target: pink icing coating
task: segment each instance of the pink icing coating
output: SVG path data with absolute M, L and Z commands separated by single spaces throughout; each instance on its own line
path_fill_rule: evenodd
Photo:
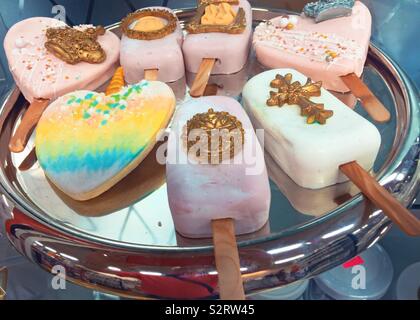
M 163 38 L 154 40 L 139 40 L 129 38 L 123 34 L 121 41 L 120 61 L 125 71 L 125 76 L 127 83 L 133 84 L 138 82 L 144 78 L 144 70 L 149 69 L 159 69 L 158 79 L 164 82 L 173 82 L 183 77 L 185 72 L 183 55 L 181 48 L 183 40 L 183 34 L 179 22 L 177 28 L 173 33 L 168 35 Z M 149 9 L 161 9 L 171 11 L 170 9 L 163 7 L 150 7 Z
M 184 236 L 192 238 L 212 237 L 211 221 L 215 219 L 228 218 L 233 218 L 235 222 L 236 234 L 244 234 L 254 232 L 262 228 L 267 221 L 271 197 L 267 172 L 265 165 L 263 151 L 257 140 L 250 120 L 239 103 L 232 98 L 220 96 L 213 96 L 191 100 L 178 108 L 174 118 L 168 145 L 168 157 L 166 173 L 169 203 L 177 231 Z M 185 124 L 194 114 L 205 112 L 211 107 L 216 111 L 226 111 L 235 116 L 241 121 L 246 133 L 243 151 L 237 154 L 232 160 L 242 157 L 245 150 L 254 150 L 253 160 L 247 158 L 246 162 L 214 165 L 208 164 L 198 164 L 194 161 L 186 163 L 173 162 L 175 155 L 180 159 L 185 159 L 186 155 L 181 138 L 182 129 Z M 254 166 L 260 168 L 252 174 L 247 174 L 246 168 L 250 168 Z
M 236 11 L 241 7 L 245 10 L 247 25 L 245 31 L 241 34 L 213 33 L 187 34 L 182 48 L 183 50 L 186 68 L 190 72 L 197 73 L 203 58 L 216 58 L 218 59 L 212 71 L 212 74 L 229 74 L 237 72 L 243 68 L 247 61 L 250 46 L 252 30 L 252 10 L 250 4 L 245 0 L 240 0 L 239 5 L 231 7 Z
M 99 37 L 98 41 L 106 52 L 107 58 L 102 64 L 91 64 L 83 62 L 73 65 L 67 63 L 57 58 L 46 50 L 44 46 L 45 40 L 45 30 L 49 27 L 57 27 L 65 25 L 58 20 L 44 17 L 36 17 L 17 22 L 8 32 L 4 40 L 4 47 L 11 72 L 17 85 L 27 100 L 31 103 L 35 98 L 54 99 L 69 92 L 81 89 L 94 90 L 110 78 L 114 72 L 119 56 L 119 38 L 110 31 L 106 31 L 105 35 Z
M 271 20 L 272 25 L 262 24 L 257 28 L 254 34 L 254 44 L 258 60 L 264 65 L 270 68 L 293 68 L 307 75 L 315 81 L 322 81 L 325 88 L 340 92 L 350 91 L 339 77 L 353 72 L 360 77 L 362 73 L 368 50 L 371 33 L 371 15 L 368 8 L 358 0 L 353 7 L 353 12 L 351 16 L 338 18 L 316 23 L 314 19 L 304 16 L 296 16 L 298 22 L 291 31 L 280 27 L 281 16 Z M 326 50 L 330 50 L 338 54 L 337 58 L 327 61 Z

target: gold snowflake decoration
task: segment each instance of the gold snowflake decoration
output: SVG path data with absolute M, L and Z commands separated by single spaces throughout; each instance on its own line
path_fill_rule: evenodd
M 293 105 L 299 105 L 301 108 L 301 115 L 307 117 L 307 123 L 310 124 L 317 122 L 320 124 L 325 124 L 327 119 L 333 116 L 333 110 L 324 110 L 324 105 L 315 103 L 310 100 L 310 97 L 319 97 L 321 94 L 321 90 L 322 82 L 312 82 L 309 77 L 305 85 L 302 85 L 299 81 L 292 82 L 292 74 L 288 73 L 284 76 L 277 74 L 274 80 L 271 80 L 270 87 L 277 89 L 277 91 L 270 91 L 270 97 L 266 102 L 268 106 L 277 106 L 281 107 L 286 104 Z
M 224 158 L 232 158 L 241 150 L 244 143 L 244 136 L 245 132 L 241 122 L 234 116 L 225 111 L 218 112 L 210 108 L 207 112 L 195 114 L 187 123 L 184 129 L 184 137 L 188 151 L 198 142 L 204 138 L 208 142 L 207 146 L 204 146 L 200 149 L 196 150 L 196 156 L 199 157 L 203 156 L 208 159 L 209 163 L 216 164 L 220 163 Z M 193 130 L 201 130 L 192 136 L 196 139 L 190 140 L 190 135 Z

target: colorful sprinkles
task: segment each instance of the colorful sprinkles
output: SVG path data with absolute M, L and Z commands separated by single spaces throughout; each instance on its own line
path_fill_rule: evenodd
M 331 63 L 341 58 L 353 60 L 362 59 L 364 52 L 362 47 L 351 40 L 333 33 L 328 34 L 324 33 L 299 30 L 291 30 L 272 23 L 271 21 L 260 23 L 254 33 L 254 42 L 259 42 L 267 46 L 279 49 L 285 52 L 307 57 L 312 61 L 317 61 Z
M 133 95 L 134 94 L 140 94 L 143 88 L 148 85 L 148 81 L 143 81 L 137 84 L 128 86 L 123 88 L 120 93 L 114 94 L 109 97 L 104 98 L 103 94 L 87 93 L 83 98 L 73 95 L 69 95 L 65 104 L 66 106 L 71 107 L 74 120 L 88 120 L 90 125 L 104 126 L 113 118 L 118 118 L 118 112 L 126 109 L 128 102 Z

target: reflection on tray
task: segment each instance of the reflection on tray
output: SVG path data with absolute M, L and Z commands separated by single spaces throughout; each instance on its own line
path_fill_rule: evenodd
M 210 238 L 187 238 L 183 236 L 176 232 L 176 237 L 177 245 L 183 247 L 188 247 L 201 246 L 212 245 L 214 241 Z M 238 242 L 250 240 L 263 237 L 270 235 L 270 225 L 269 220 L 261 229 L 255 232 L 249 234 L 241 235 L 236 237 L 237 241 Z
M 156 159 L 156 151 L 162 143 L 156 145 L 147 157 L 143 160 L 141 164 L 126 177 L 106 192 L 96 198 L 83 202 L 74 200 L 59 190 L 49 181 L 48 181 L 55 192 L 63 201 L 68 206 L 77 213 L 83 216 L 98 217 L 123 209 L 145 197 L 163 185 L 165 181 L 165 166 L 158 163 Z
M 248 63 L 242 70 L 238 72 L 233 74 L 221 75 L 211 75 L 207 86 L 206 91 L 209 89 L 210 94 L 206 92 L 205 95 L 218 95 L 227 96 L 235 98 L 240 95 L 244 86 L 248 79 L 250 63 Z M 188 86 L 191 87 L 197 74 L 186 71 L 186 77 Z M 215 88 L 218 90 L 211 90 Z
M 167 84 L 173 91 L 175 95 L 177 103 L 181 103 L 185 98 L 186 92 L 186 80 L 185 76 L 180 79 L 174 82 L 168 83 Z
M 354 109 L 355 108 L 358 101 L 357 99 L 351 92 L 347 93 L 341 93 L 333 91 L 328 91 L 332 94 L 342 102 L 352 109 Z
M 266 151 L 265 158 L 269 175 L 273 182 L 277 185 L 280 190 L 287 198 L 292 206 L 298 211 L 304 214 L 318 217 L 328 213 L 352 198 L 360 192 L 356 186 L 352 182 L 347 182 L 316 190 L 304 188 L 296 184 L 277 164 L 270 155 Z

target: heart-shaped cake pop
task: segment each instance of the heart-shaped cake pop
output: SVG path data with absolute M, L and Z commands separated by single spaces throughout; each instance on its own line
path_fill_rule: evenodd
M 93 90 L 100 86 L 112 76 L 119 58 L 119 38 L 112 32 L 103 30 L 95 37 L 91 34 L 87 34 L 82 38 L 84 31 L 90 32 L 96 29 L 92 26 L 85 25 L 72 28 L 67 28 L 67 32 L 63 32 L 66 26 L 64 22 L 55 19 L 43 17 L 36 17 L 21 21 L 12 26 L 6 35 L 4 42 L 4 47 L 11 72 L 17 85 L 27 100 L 32 103 L 34 99 L 48 99 L 52 100 L 69 92 L 82 89 Z M 87 45 L 91 52 L 72 48 L 74 42 L 79 41 Z M 72 52 L 84 54 L 80 57 L 72 57 L 67 54 Z M 60 28 L 59 32 L 51 32 L 51 28 Z M 55 39 L 47 38 L 47 30 L 49 30 L 48 35 Z M 90 64 L 84 60 L 92 60 Z M 103 56 L 94 58 L 99 54 Z M 79 35 L 77 31 L 82 31 Z
M 279 16 L 267 22 L 261 23 L 256 29 L 254 35 L 254 44 L 259 62 L 270 68 L 293 68 L 305 74 L 315 81 L 322 81 L 325 88 L 340 92 L 347 92 L 350 90 L 339 77 L 353 73 L 360 77 L 362 73 L 368 50 L 371 31 L 371 15 L 368 8 L 359 1 L 356 1 L 349 16 L 332 19 L 316 23 L 315 19 L 304 15 Z
M 48 178 L 62 191 L 77 200 L 86 200 L 96 197 L 114 185 L 130 172 L 146 157 L 157 141 L 157 137 L 168 124 L 172 116 L 176 103 L 173 91 L 164 83 L 156 81 L 143 81 L 139 83 L 122 88 L 120 92 L 109 96 L 91 91 L 77 91 L 63 96 L 51 104 L 41 117 L 36 130 L 36 153 L 40 164 Z

